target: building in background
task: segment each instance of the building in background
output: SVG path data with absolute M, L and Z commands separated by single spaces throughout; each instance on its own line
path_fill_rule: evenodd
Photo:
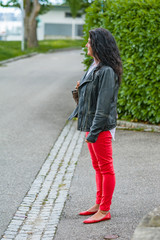
M 84 15 L 80 15 L 80 14 L 74 19 L 72 18 L 70 10 L 68 6 L 56 5 L 58 6 L 54 6 L 51 10 L 46 13 L 42 15 L 39 15 L 37 19 L 37 34 L 38 40 L 51 39 L 65 38 L 69 38 L 78 39 L 82 37 L 83 33 Z M 1 8 L 0 11 L 0 40 L 21 40 L 21 33 L 22 29 L 21 18 L 21 13 L 20 9 L 15 9 L 13 12 L 13 8 Z
M 79 15 L 74 19 L 72 18 L 70 10 L 68 6 L 62 6 L 58 5 L 60 6 L 54 6 L 50 11 L 43 15 L 39 15 L 38 20 L 38 26 L 37 31 L 39 40 L 47 39 L 64 38 L 74 38 L 72 39 L 81 38 L 83 34 L 84 15 Z

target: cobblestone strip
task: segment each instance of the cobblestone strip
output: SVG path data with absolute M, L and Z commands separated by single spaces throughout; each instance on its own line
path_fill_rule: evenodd
M 70 146 L 70 151 L 68 148 L 68 154 L 71 155 L 67 157 L 71 159 L 70 160 L 68 163 L 68 166 L 66 170 L 64 177 L 63 175 L 63 180 L 61 185 L 59 187 L 58 196 L 55 202 L 55 204 L 49 220 L 45 228 L 45 230 L 43 234 L 42 240 L 46 240 L 46 239 L 50 240 L 53 239 L 60 216 L 58 213 L 62 212 L 65 202 L 66 197 L 67 198 L 68 191 L 70 187 L 71 181 L 73 174 L 79 155 L 81 151 L 82 146 L 84 137 L 84 135 L 82 132 L 79 136 L 79 139 L 78 137 L 76 132 L 74 138 L 73 136 L 73 141 Z M 78 141 L 75 140 L 77 140 L 78 138 Z M 70 154 L 73 153 L 72 155 Z
M 76 131 L 75 121 L 68 123 L 63 130 L 42 167 L 31 187 L 29 191 L 22 202 L 1 240 L 15 240 L 32 240 L 53 239 L 60 216 L 65 202 L 70 185 L 76 163 L 78 159 L 81 149 L 84 137 L 84 134 Z

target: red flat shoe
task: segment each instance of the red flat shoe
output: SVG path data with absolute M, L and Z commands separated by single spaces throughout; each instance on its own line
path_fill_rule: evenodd
M 98 220 L 87 219 L 84 221 L 83 222 L 83 223 L 88 224 L 95 223 L 107 220 L 110 220 L 111 218 L 111 214 L 109 213 L 111 212 L 107 213 L 108 214 L 104 217 Z
M 97 213 L 97 211 L 93 212 L 85 211 L 84 212 L 80 212 L 79 215 L 92 215 L 96 213 Z

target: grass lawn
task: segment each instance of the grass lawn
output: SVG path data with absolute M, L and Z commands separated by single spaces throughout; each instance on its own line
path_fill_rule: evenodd
M 57 49 L 68 48 L 77 47 L 81 48 L 82 46 L 83 40 L 72 40 L 66 39 L 68 40 L 47 40 L 39 41 L 39 46 L 38 48 L 30 49 L 26 49 L 23 53 L 21 50 L 21 42 L 19 41 L 0 41 L 0 61 L 6 60 L 7 59 L 16 57 L 22 55 L 28 54 L 34 52 L 44 52 L 53 51 Z

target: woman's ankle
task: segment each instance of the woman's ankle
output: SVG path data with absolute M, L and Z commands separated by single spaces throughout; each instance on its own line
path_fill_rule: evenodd
M 97 204 L 97 203 L 93 206 L 98 209 L 99 209 L 100 204 Z
M 100 210 L 99 208 L 99 212 L 103 213 L 101 214 L 106 214 L 110 212 L 108 211 Z
M 91 207 L 88 211 L 98 211 L 99 209 L 99 204 L 95 204 L 95 205 Z

